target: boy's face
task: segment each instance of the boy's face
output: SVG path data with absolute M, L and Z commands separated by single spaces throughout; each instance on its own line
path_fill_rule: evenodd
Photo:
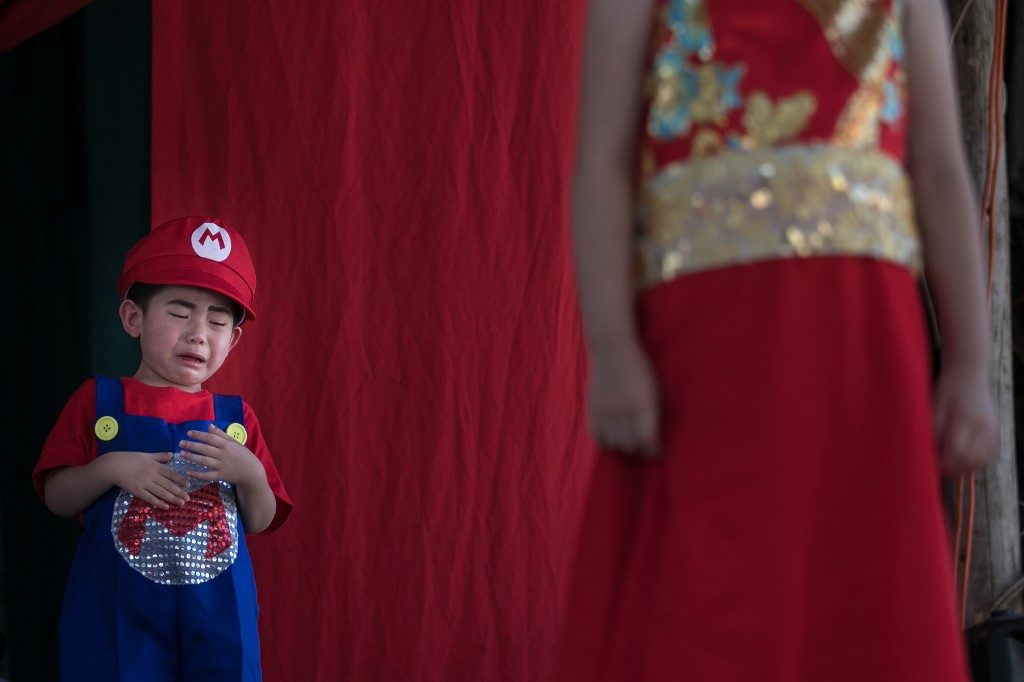
M 142 359 L 136 378 L 151 385 L 176 387 L 188 391 L 199 391 L 201 384 L 218 370 L 241 335 L 241 328 L 234 326 L 229 298 L 202 288 L 186 286 L 168 286 L 153 295 L 145 311 L 132 300 L 122 302 L 120 313 L 125 332 L 140 340 Z

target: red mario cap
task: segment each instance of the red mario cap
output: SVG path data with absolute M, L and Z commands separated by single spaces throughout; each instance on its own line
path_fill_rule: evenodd
M 216 218 L 189 216 L 169 221 L 154 228 L 128 252 L 118 284 L 119 297 L 123 300 L 134 283 L 195 286 L 218 292 L 234 300 L 244 308 L 247 318 L 255 318 L 253 303 L 256 281 L 255 269 L 248 249 L 240 234 Z

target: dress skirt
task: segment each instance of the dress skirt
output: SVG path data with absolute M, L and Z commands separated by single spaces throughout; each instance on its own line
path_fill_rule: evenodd
M 688 274 L 646 290 L 638 300 L 642 337 L 660 383 L 663 455 L 655 461 L 599 452 L 572 576 L 557 680 L 602 680 L 962 682 L 967 678 L 962 640 L 955 613 L 951 551 L 943 509 L 930 406 L 931 372 L 926 326 L 917 280 L 906 267 L 866 257 L 781 258 Z

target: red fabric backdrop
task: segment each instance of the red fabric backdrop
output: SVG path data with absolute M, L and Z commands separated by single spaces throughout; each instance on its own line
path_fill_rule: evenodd
M 212 388 L 244 393 L 260 417 L 297 510 L 283 530 L 253 543 L 261 601 L 265 670 L 268 680 L 543 679 L 550 671 L 583 488 L 591 467 L 583 436 L 582 349 L 566 220 L 583 3 L 462 1 L 193 3 L 167 0 L 153 4 L 153 222 L 193 212 L 216 214 L 245 234 L 258 267 L 257 316 Z

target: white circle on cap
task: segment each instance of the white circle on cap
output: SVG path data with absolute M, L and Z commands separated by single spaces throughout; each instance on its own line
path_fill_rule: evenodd
M 218 225 L 211 222 L 206 222 L 197 227 L 192 234 L 191 243 L 195 253 L 201 257 L 218 262 L 222 262 L 228 258 L 231 252 L 231 239 L 229 233 Z

